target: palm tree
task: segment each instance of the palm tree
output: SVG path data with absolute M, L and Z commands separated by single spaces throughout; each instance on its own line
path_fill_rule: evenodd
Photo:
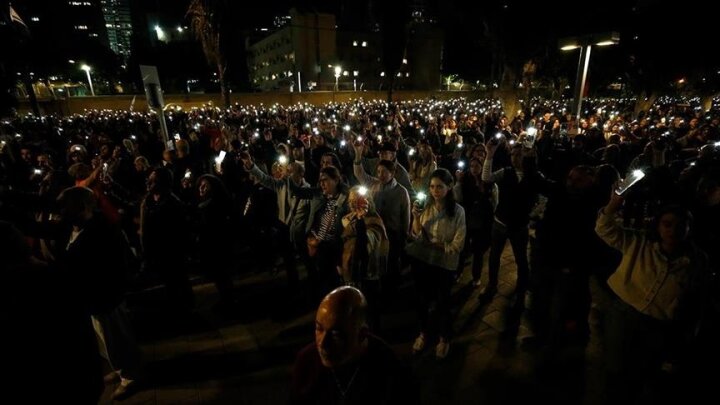
M 216 67 L 222 95 L 224 103 L 226 108 L 230 106 L 230 92 L 226 81 L 227 59 L 223 51 L 221 29 L 221 16 L 226 15 L 223 11 L 227 11 L 227 2 L 224 0 L 192 0 L 187 12 L 186 17 L 190 18 L 191 29 L 195 37 L 201 44 L 208 63 Z

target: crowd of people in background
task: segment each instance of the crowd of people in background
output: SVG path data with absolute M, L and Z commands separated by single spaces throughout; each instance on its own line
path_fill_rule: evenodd
M 659 371 L 683 370 L 719 337 L 720 201 L 720 108 L 702 109 L 697 101 L 663 99 L 636 115 L 633 100 L 587 99 L 582 118 L 569 113 L 567 102 L 527 99 L 516 112 L 503 111 L 500 101 L 455 99 L 395 102 L 357 100 L 345 103 L 192 108 L 168 107 L 165 112 L 169 142 L 164 140 L 156 113 L 97 110 L 65 117 L 20 115 L 0 121 L 0 218 L 2 225 L 3 300 L 3 322 L 33 334 L 43 328 L 26 320 L 65 297 L 63 314 L 68 338 L 45 346 L 61 362 L 64 355 L 87 360 L 85 387 L 60 386 L 70 398 L 92 397 L 102 386 L 102 374 L 92 360 L 98 350 L 114 370 L 107 380 L 120 381 L 114 396 L 124 398 L 142 378 L 138 351 L 124 306 L 124 293 L 148 278 L 165 286 L 168 312 L 181 319 L 195 308 L 190 274 L 205 275 L 218 288 L 217 312 L 230 316 L 244 309 L 237 305 L 233 282 L 241 271 L 228 259 L 239 246 L 253 251 L 251 266 L 263 272 L 287 272 L 287 292 L 320 300 L 339 286 L 353 286 L 327 296 L 320 307 L 362 308 L 362 323 L 352 322 L 353 334 L 368 327 L 382 338 L 381 314 L 409 272 L 417 293 L 418 334 L 411 346 L 417 354 L 433 343 L 435 356 L 441 360 L 452 350 L 451 291 L 470 260 L 473 287 L 480 288 L 480 304 L 490 303 L 497 292 L 502 252 L 509 240 L 518 273 L 511 306 L 530 315 L 534 344 L 549 348 L 588 343 L 591 307 L 602 315 L 609 398 L 641 396 L 645 378 Z M 359 403 L 368 398 L 354 391 L 326 393 L 335 386 L 319 369 L 339 361 L 318 348 L 306 350 L 299 367 L 312 367 L 321 384 L 298 375 L 294 383 L 299 404 L 314 398 Z M 640 171 L 642 180 L 618 194 L 618 182 Z M 377 337 L 363 332 L 371 347 L 388 357 Z M 349 387 L 358 370 L 345 367 L 341 374 Z M 318 329 L 338 321 L 318 312 Z M 65 291 L 49 293 L 51 278 Z M 19 336 L 14 347 L 29 343 Z

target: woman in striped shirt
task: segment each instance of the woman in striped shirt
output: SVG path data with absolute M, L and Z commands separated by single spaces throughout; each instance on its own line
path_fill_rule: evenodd
M 319 179 L 320 189 L 306 189 L 293 188 L 292 192 L 300 199 L 312 199 L 309 207 L 305 205 L 300 207 L 296 216 L 296 221 L 305 221 L 305 231 L 308 238 L 309 275 L 323 295 L 341 284 L 337 269 L 342 255 L 342 219 L 348 212 L 348 186 L 342 181 L 342 177 L 338 169 L 332 166 L 321 168 Z

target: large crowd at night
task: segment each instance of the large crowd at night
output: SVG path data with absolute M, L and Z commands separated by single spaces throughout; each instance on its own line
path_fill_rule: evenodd
M 18 376 L 36 376 L 38 363 L 67 376 L 55 389 L 72 403 L 96 403 L 105 383 L 116 382 L 115 399 L 131 396 L 146 377 L 125 297 L 136 289 L 162 286 L 165 316 L 182 321 L 197 308 L 193 288 L 198 279 L 214 284 L 217 292 L 213 310 L 228 319 L 250 309 L 238 303 L 236 283 L 247 273 L 277 273 L 284 285 L 278 296 L 300 297 L 315 310 L 315 342 L 298 353 L 288 390 L 292 403 L 411 403 L 420 401 L 416 382 L 383 340 L 383 314 L 402 286 L 410 284 L 416 298 L 417 330 L 409 344 L 416 354 L 428 352 L 440 362 L 452 353 L 454 308 L 449 297 L 461 279 L 478 291 L 478 305 L 489 305 L 497 295 L 502 255 L 508 241 L 517 271 L 510 307 L 528 317 L 533 337 L 526 343 L 546 348 L 588 344 L 591 332 L 588 315 L 594 311 L 600 322 L 608 404 L 646 396 L 645 384 L 661 372 L 671 385 L 689 379 L 716 350 L 720 329 L 720 105 L 662 97 L 644 111 L 636 111 L 633 99 L 586 99 L 581 120 L 576 120 L 565 101 L 534 99 L 517 104 L 518 111 L 504 111 L 500 100 L 433 99 L 393 102 L 360 99 L 345 103 L 182 108 L 166 107 L 167 140 L 163 135 L 157 113 L 97 109 L 67 116 L 22 114 L 0 122 L 0 206 L 3 327 L 17 332 L 3 336 L 3 351 Z

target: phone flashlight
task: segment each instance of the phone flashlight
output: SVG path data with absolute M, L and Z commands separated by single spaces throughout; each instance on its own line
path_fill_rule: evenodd
M 622 195 L 630 188 L 642 179 L 645 175 L 642 170 L 636 169 L 627 177 L 623 180 L 621 182 L 614 192 L 618 195 Z
M 223 162 L 226 155 L 226 151 L 222 150 L 218 153 L 220 154 L 215 158 L 215 163 L 219 165 L 220 164 Z

